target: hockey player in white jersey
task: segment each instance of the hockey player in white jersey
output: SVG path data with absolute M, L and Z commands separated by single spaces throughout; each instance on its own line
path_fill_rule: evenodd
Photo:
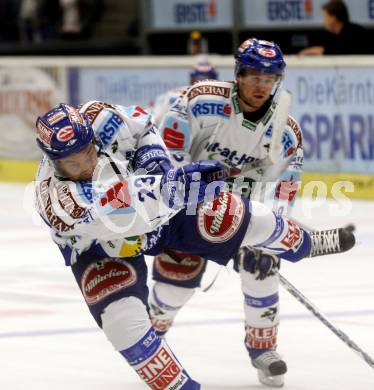
M 152 115 L 157 126 L 159 126 L 163 117 L 168 111 L 172 105 L 188 87 L 184 85 L 184 87 L 177 88 L 170 90 L 156 98 L 153 108 L 149 110 Z M 197 61 L 197 62 L 190 74 L 190 86 L 200 81 L 208 79 L 213 80 L 218 80 L 218 73 L 216 69 L 212 66 L 208 59 L 207 55 L 199 55 Z
M 238 251 L 241 246 L 255 246 L 292 261 L 297 261 L 307 256 L 314 256 L 321 251 L 326 254 L 345 251 L 354 245 L 354 235 L 347 236 L 341 228 L 330 232 L 308 233 L 286 218 L 275 215 L 263 205 L 219 189 L 223 183 L 212 182 L 214 176 L 224 177 L 223 165 L 216 161 L 201 161 L 176 168 L 172 166 L 164 144 L 149 115 L 139 107 L 123 107 L 92 101 L 78 109 L 62 103 L 36 120 L 37 142 L 45 156 L 40 165 L 36 183 L 36 206 L 41 216 L 51 229 L 53 240 L 58 246 L 66 262 L 71 268 L 90 312 L 109 340 L 150 388 L 160 390 L 198 390 L 201 386 L 190 377 L 164 340 L 159 337 L 151 323 L 148 313 L 147 269 L 143 254 L 156 256 L 167 250 L 176 259 L 187 250 L 195 256 L 207 258 L 225 265 Z M 326 239 L 331 236 L 338 240 L 327 245 Z
M 300 179 L 303 159 L 302 132 L 296 120 L 281 111 L 290 109 L 284 101 L 281 85 L 286 65 L 280 48 L 274 43 L 253 38 L 242 43 L 235 56 L 235 82 L 203 81 L 191 86 L 165 115 L 159 129 L 177 164 L 182 164 L 200 159 L 216 159 L 235 172 L 253 163 L 254 168 L 245 174 L 240 188 L 235 188 L 253 200 L 259 195 L 266 199 L 278 215 L 285 215 L 294 201 Z M 287 368 L 285 363 L 276 351 L 279 320 L 279 280 L 272 268 L 279 268 L 279 258 L 254 248 L 242 249 L 235 259 L 235 267 L 240 273 L 244 298 L 245 324 L 245 344 L 253 365 L 257 368 L 260 382 L 272 386 L 282 386 Z M 176 265 L 167 253 L 157 257 L 154 264 L 154 278 L 156 282 L 150 295 L 152 321 L 159 333 L 164 334 L 170 327 L 177 313 L 192 296 L 195 288 L 199 286 L 205 267 L 205 260 L 196 256 L 191 257 L 186 250 L 185 260 Z M 273 144 L 277 138 L 278 144 Z

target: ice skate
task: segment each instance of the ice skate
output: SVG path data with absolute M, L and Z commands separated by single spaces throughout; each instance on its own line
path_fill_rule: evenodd
M 312 241 L 310 256 L 311 257 L 333 254 L 340 253 L 347 251 L 352 248 L 355 244 L 355 237 L 352 230 L 343 228 L 337 228 L 335 229 L 326 230 L 320 231 L 314 231 L 310 232 L 310 236 Z
M 284 384 L 284 375 L 287 371 L 287 367 L 286 363 L 282 360 L 279 354 L 275 351 L 267 351 L 258 356 L 257 358 L 252 360 L 252 365 L 257 368 L 258 378 L 261 383 L 267 386 L 274 387 L 282 387 Z

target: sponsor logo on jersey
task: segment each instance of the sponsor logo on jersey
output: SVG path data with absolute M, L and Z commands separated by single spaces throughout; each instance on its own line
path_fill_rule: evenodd
M 176 121 L 173 117 L 169 117 L 165 120 L 165 124 L 162 133 L 165 144 L 169 149 L 178 149 L 183 150 L 189 142 L 190 136 L 190 131 L 186 122 L 182 121 Z
M 222 147 L 219 142 L 215 142 L 210 144 L 207 144 L 205 148 L 207 152 L 211 152 L 208 156 L 209 160 L 215 159 L 222 160 L 222 159 L 216 157 L 223 157 L 225 158 L 224 162 L 228 163 L 231 167 L 232 165 L 237 166 L 249 163 L 257 159 L 252 157 L 245 154 L 238 155 L 238 150 L 232 150 L 226 147 Z
M 84 114 L 87 115 L 88 118 L 90 123 L 93 124 L 97 117 L 104 108 L 115 108 L 111 105 L 106 103 L 100 102 L 95 102 L 91 104 L 85 109 Z
M 58 200 L 60 205 L 73 219 L 77 219 L 81 218 L 84 214 L 86 210 L 85 208 L 79 206 L 73 196 L 68 186 L 69 185 L 58 183 L 57 188 Z
M 198 230 L 203 239 L 209 242 L 216 243 L 221 243 L 230 240 L 238 231 L 244 219 L 244 211 L 245 207 L 241 198 L 234 194 L 224 191 L 215 200 L 199 206 L 198 211 L 198 216 L 197 220 L 198 226 Z
M 108 204 L 114 209 L 130 207 L 131 203 L 131 196 L 129 192 L 128 185 L 127 181 L 122 181 L 117 183 L 112 187 L 106 191 L 106 195 L 101 198 L 100 201 L 101 206 L 104 207 Z
M 203 115 L 210 116 L 220 116 L 224 118 L 225 119 L 229 119 L 231 114 L 231 106 L 228 104 L 224 104 L 213 101 L 204 101 L 206 102 L 194 104 L 191 109 L 193 115 L 196 117 Z
M 45 125 L 44 124 L 42 121 L 38 120 L 37 125 L 37 134 L 39 139 L 45 144 L 49 146 L 51 145 L 51 140 L 53 133 L 53 131 Z
M 300 244 L 301 241 L 303 237 L 303 235 L 299 227 L 293 221 L 289 220 L 287 220 L 288 224 L 288 230 L 285 237 L 282 239 L 281 243 L 289 249 L 292 249 Z
M 135 370 L 141 378 L 145 381 L 150 388 L 154 390 L 167 389 L 180 389 L 189 378 L 183 373 L 182 368 L 179 363 L 169 351 L 165 347 L 161 347 L 153 357 L 143 366 Z
M 97 303 L 110 295 L 133 285 L 137 282 L 137 275 L 135 269 L 129 264 L 119 259 L 107 258 L 89 265 L 83 274 L 81 284 L 83 294 L 88 305 L 92 305 Z
M 274 326 L 269 328 L 257 328 L 249 326 L 246 326 L 246 334 L 245 343 L 248 348 L 261 349 L 271 349 L 275 347 L 277 343 L 277 338 L 278 326 Z
M 291 135 L 289 131 L 287 130 L 285 130 L 283 134 L 282 139 L 283 148 L 285 155 L 288 155 L 292 154 L 292 149 L 293 151 L 295 150 L 294 145 L 294 143 Z M 291 148 L 291 153 L 289 153 L 289 151 Z
M 289 126 L 292 130 L 296 136 L 298 144 L 297 146 L 303 145 L 302 144 L 302 134 L 301 129 L 298 123 L 290 116 L 288 116 L 287 122 L 287 126 Z
M 191 88 L 188 93 L 188 99 L 190 100 L 200 95 L 209 95 L 222 96 L 226 98 L 229 98 L 231 90 L 231 88 L 227 87 L 222 87 L 215 85 L 203 84 L 201 84 Z
M 184 146 L 185 135 L 183 133 L 171 128 L 165 128 L 164 131 L 164 140 L 167 147 L 173 149 L 182 149 Z M 174 127 L 177 127 L 177 124 L 175 122 Z
M 41 204 L 47 218 L 51 226 L 55 228 L 58 232 L 66 232 L 72 229 L 74 227 L 67 224 L 58 216 L 53 212 L 52 203 L 50 195 L 50 186 L 51 178 L 47 178 L 49 179 L 43 180 L 40 184 L 40 192 Z
M 107 120 L 103 121 L 99 127 L 98 127 L 96 132 L 103 144 L 105 146 L 109 145 L 113 140 L 115 136 L 118 132 L 120 128 L 124 123 L 121 117 L 118 115 L 114 113 L 110 113 L 110 114 Z
M 142 115 L 149 115 L 148 113 L 139 106 L 136 106 L 133 110 L 133 112 L 131 116 L 134 117 L 138 117 Z
M 73 128 L 70 126 L 66 126 L 58 131 L 56 137 L 58 141 L 63 142 L 67 142 L 73 138 L 75 134 Z
M 173 251 L 178 259 L 181 261 L 178 263 L 167 254 L 163 253 L 155 258 L 155 267 L 158 272 L 163 276 L 169 279 L 178 280 L 180 281 L 193 279 L 195 277 L 200 274 L 205 262 L 202 258 L 198 256 L 180 252 Z
M 135 236 L 131 237 L 128 237 L 124 239 L 124 241 L 121 246 L 119 256 L 122 257 L 131 257 L 136 256 L 140 253 L 143 244 L 141 236 Z
M 79 181 L 78 184 L 78 192 L 80 196 L 81 196 L 89 202 L 92 203 L 93 201 L 94 196 L 95 192 L 93 188 L 93 185 L 91 180 L 87 180 L 89 181 Z
M 294 181 L 294 177 L 292 175 L 289 180 L 280 181 L 275 190 L 275 198 L 277 199 L 286 200 L 290 202 L 295 198 L 297 191 L 299 187 L 299 183 Z

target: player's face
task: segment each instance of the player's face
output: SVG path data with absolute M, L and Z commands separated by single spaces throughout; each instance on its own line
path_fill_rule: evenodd
M 94 171 L 97 164 L 97 152 L 95 148 L 94 144 L 91 143 L 79 152 L 63 159 L 59 160 L 59 167 L 68 178 L 74 181 L 87 180 L 91 179 Z
M 242 105 L 244 102 L 244 107 L 242 107 L 244 111 L 253 111 L 259 109 L 269 98 L 275 84 L 278 80 L 279 76 L 273 74 L 269 74 L 253 71 L 249 71 L 243 75 L 239 76 L 237 80 L 239 89 L 239 95 L 241 99 Z

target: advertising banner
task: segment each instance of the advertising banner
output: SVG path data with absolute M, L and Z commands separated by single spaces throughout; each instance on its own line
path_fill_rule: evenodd
M 160 30 L 171 29 L 176 30 L 197 29 L 202 30 L 222 28 L 231 28 L 233 24 L 233 14 L 232 10 L 233 6 L 231 1 L 223 0 L 160 0 L 150 0 L 150 27 L 155 30 L 162 29 Z
M 95 68 L 83 68 L 76 74 L 71 71 L 71 77 L 76 81 L 72 84 L 71 96 L 71 100 L 75 105 L 90 100 L 98 100 L 127 106 L 130 105 L 139 105 L 145 108 L 152 106 L 157 96 L 177 87 L 186 86 L 190 84 L 190 74 L 193 69 L 189 67 L 183 68 L 125 68 L 121 69 Z M 220 79 L 229 80 L 233 78 L 233 68 L 217 68 Z
M 371 67 L 356 68 L 350 67 L 333 68 L 288 68 L 285 85 L 293 93 L 293 114 L 300 124 L 304 135 L 304 148 L 306 169 L 318 172 L 338 172 L 374 174 L 374 74 Z
M 374 104 L 374 74 L 371 67 L 327 67 L 311 68 L 289 67 L 286 74 L 285 85 L 293 94 L 293 102 L 292 113 L 300 123 L 304 134 L 305 166 L 306 170 L 316 172 L 335 173 L 342 172 L 347 173 L 374 174 L 374 114 L 372 108 Z M 71 97 L 73 103 L 78 104 L 93 99 L 124 105 L 139 105 L 145 108 L 151 107 L 157 96 L 171 89 L 189 84 L 189 75 L 191 68 L 126 68 L 120 69 L 108 68 L 83 68 L 74 77 L 74 88 Z M 218 67 L 219 79 L 232 80 L 234 70 L 230 67 Z
M 26 67 L 0 67 L 0 159 L 19 160 L 26 160 L 39 159 L 41 154 L 36 145 L 35 138 L 35 123 L 38 116 L 43 114 L 55 105 L 62 101 L 66 101 L 66 97 L 65 72 L 60 68 L 50 67 L 46 68 Z
M 242 26 L 252 28 L 294 28 L 323 27 L 323 19 L 321 7 L 328 0 L 242 0 Z M 357 23 L 368 26 L 374 26 L 374 0 L 344 0 L 347 6 L 349 11 L 351 21 Z

